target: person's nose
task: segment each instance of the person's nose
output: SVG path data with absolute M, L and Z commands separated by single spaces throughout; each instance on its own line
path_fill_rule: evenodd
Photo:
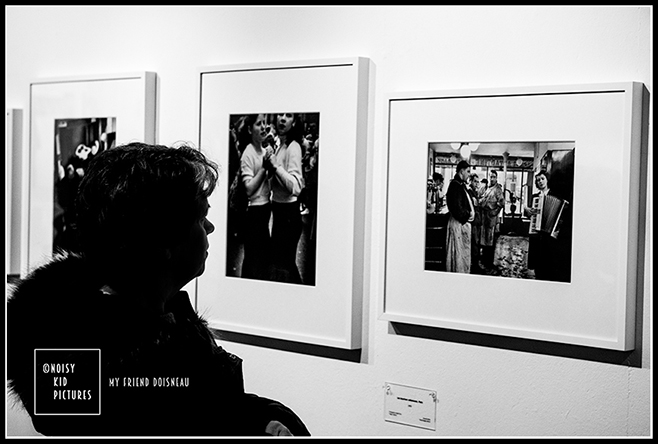
M 214 224 L 207 219 L 205 221 L 204 227 L 208 235 L 215 231 L 215 227 Z

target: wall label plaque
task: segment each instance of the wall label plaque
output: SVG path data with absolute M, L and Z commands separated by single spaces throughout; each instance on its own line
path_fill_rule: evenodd
M 436 430 L 436 405 L 438 402 L 436 391 L 412 387 L 390 383 L 385 383 L 385 406 L 384 417 L 385 421 L 391 422 L 432 430 Z

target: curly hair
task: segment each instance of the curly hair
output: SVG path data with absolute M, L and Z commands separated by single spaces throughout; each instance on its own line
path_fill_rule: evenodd
M 547 182 L 550 178 L 550 176 L 547 170 L 543 169 L 541 169 L 541 170 L 536 173 L 535 172 L 535 177 L 542 175 L 546 178 Z
M 76 200 L 76 220 L 81 251 L 84 256 L 100 265 L 110 265 L 111 261 L 126 260 L 131 253 L 169 246 L 178 241 L 186 228 L 202 215 L 202 201 L 208 198 L 215 188 L 219 178 L 219 167 L 198 150 L 190 146 L 169 147 L 161 145 L 152 145 L 136 142 L 103 151 L 92 160 L 79 188 Z

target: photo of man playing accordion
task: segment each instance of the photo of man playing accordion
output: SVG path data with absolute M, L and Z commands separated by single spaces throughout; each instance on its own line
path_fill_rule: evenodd
M 536 280 L 543 280 L 565 282 L 570 282 L 571 270 L 571 202 L 553 192 L 549 186 L 549 174 L 545 169 L 535 173 L 535 185 L 539 191 L 533 195 L 531 207 L 525 208 L 525 215 L 531 219 L 529 234 L 528 269 L 534 270 Z

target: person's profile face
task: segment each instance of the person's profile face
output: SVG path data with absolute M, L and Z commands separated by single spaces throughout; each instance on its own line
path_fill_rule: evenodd
M 193 222 L 183 239 L 176 247 L 172 249 L 172 257 L 176 270 L 172 271 L 180 274 L 182 279 L 186 283 L 199 276 L 205 271 L 205 264 L 208 254 L 209 244 L 208 239 L 208 235 L 214 231 L 215 227 L 207 217 L 209 206 L 207 199 L 203 199 L 200 203 L 201 207 L 200 217 Z

